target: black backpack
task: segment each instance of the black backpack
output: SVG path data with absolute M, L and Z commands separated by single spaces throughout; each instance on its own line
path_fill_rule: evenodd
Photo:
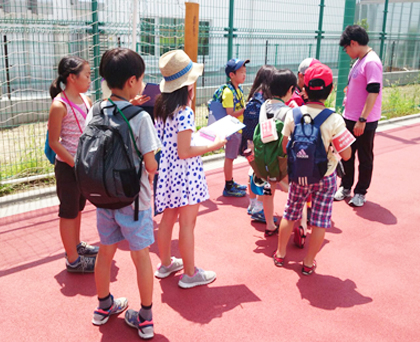
M 302 115 L 300 107 L 293 108 L 293 113 L 295 128 L 287 145 L 288 170 L 289 180 L 303 186 L 319 182 L 324 176 L 328 168 L 328 162 L 327 153 L 322 139 L 320 127 L 330 115 L 334 113 L 332 110 L 326 108 L 313 119 L 309 114 Z M 305 122 L 305 117 L 309 117 L 309 123 Z
M 78 185 L 83 196 L 98 208 L 119 209 L 135 203 L 135 220 L 138 221 L 138 198 L 140 190 L 140 180 L 142 169 L 142 162 L 143 158 L 136 145 L 129 121 L 144 109 L 131 105 L 124 107 L 120 112 L 115 104 L 101 109 L 101 101 L 95 103 L 92 109 L 93 116 L 80 138 L 75 159 L 75 171 Z M 140 160 L 138 172 L 135 166 L 130 138 Z M 105 114 L 104 109 L 113 108 L 113 116 Z

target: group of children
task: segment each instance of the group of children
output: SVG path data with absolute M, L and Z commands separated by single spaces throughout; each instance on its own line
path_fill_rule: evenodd
M 216 279 L 216 273 L 196 267 L 194 255 L 194 230 L 200 203 L 210 198 L 201 158 L 204 153 L 226 147 L 224 169 L 225 181 L 224 196 L 242 197 L 246 195 L 247 186 L 237 184 L 233 179 L 233 160 L 241 153 L 242 137 L 240 132 L 229 138 L 218 137 L 206 146 L 193 146 L 192 135 L 196 129 L 191 103 L 194 96 L 194 84 L 203 71 L 203 65 L 195 63 L 180 49 L 166 53 L 160 57 L 159 66 L 163 79 L 160 84 L 161 95 L 157 99 L 154 110 L 154 123 L 148 113 L 142 111 L 129 121 L 136 145 L 132 150 L 138 149 L 143 157 L 144 166 L 140 177 L 141 189 L 139 195 L 138 221 L 132 220 L 136 208 L 132 205 L 119 209 L 97 208 L 97 227 L 100 239 L 99 248 L 80 241 L 81 212 L 86 201 L 78 189 L 74 166 L 74 161 L 79 137 L 92 119 L 91 101 L 84 94 L 90 86 L 90 68 L 88 63 L 80 58 L 71 56 L 63 58 L 59 64 L 57 80 L 53 82 L 50 91 L 53 102 L 51 106 L 48 126 L 50 147 L 58 154 L 55 169 L 59 201 L 60 233 L 66 253 L 66 267 L 69 272 L 94 272 L 99 304 L 93 315 L 92 324 L 101 325 L 107 322 L 110 316 L 125 311 L 129 303 L 125 297 L 115 298 L 110 291 L 110 269 L 119 241 L 127 240 L 133 262 L 136 268 L 140 299 L 140 311 L 127 310 L 125 320 L 128 325 L 137 329 L 140 338 L 147 339 L 154 337 L 152 310 L 153 270 L 149 254 L 149 246 L 154 243 L 150 180 L 158 169 L 155 197 L 155 212 L 163 213 L 157 234 L 160 262 L 154 274 L 160 280 L 179 270 L 185 270 L 178 283 L 181 288 L 189 288 L 210 283 Z M 273 117 L 284 122 L 284 148 L 295 127 L 290 107 L 304 104 L 301 110 L 315 117 L 324 107 L 324 103 L 332 89 L 332 71 L 326 66 L 312 59 L 305 68 L 299 68 L 298 78 L 289 70 L 280 70 L 264 65 L 258 72 L 249 98 L 259 95 L 265 101 L 260 116 L 260 122 Z M 329 152 L 330 163 L 326 175 L 319 184 L 304 186 L 293 183 L 289 185 L 287 202 L 280 228 L 274 218 L 274 190 L 279 185 L 271 182 L 272 196 L 261 195 L 267 237 L 279 232 L 278 247 L 272 256 L 276 266 L 284 266 L 288 240 L 295 221 L 301 218 L 302 209 L 308 198 L 312 195 L 312 211 L 309 220 L 313 230 L 307 256 L 303 264 L 303 274 L 311 274 L 316 266 L 314 258 L 322 243 L 325 231 L 331 224 L 331 206 L 336 186 L 335 157 Z M 102 100 L 100 105 L 106 116 L 118 115 L 123 108 L 144 102 L 137 97 L 143 92 L 144 60 L 131 49 L 116 48 L 106 51 L 100 62 L 100 72 L 111 92 L 110 96 Z M 245 107 L 244 95 L 240 85 L 245 81 L 247 60 L 233 60 L 226 64 L 226 75 L 231 79 L 231 86 L 224 89 L 222 99 L 226 112 L 242 121 Z M 340 115 L 332 115 L 321 128 L 326 150 L 334 136 L 346 126 Z M 179 219 L 179 250 L 182 258 L 174 257 L 171 252 L 172 230 Z M 256 195 L 249 189 L 251 201 L 248 211 L 252 214 L 257 206 Z M 349 156 L 349 147 L 339 154 L 346 160 Z M 287 191 L 287 181 L 279 186 Z M 160 149 L 160 159 L 155 157 Z

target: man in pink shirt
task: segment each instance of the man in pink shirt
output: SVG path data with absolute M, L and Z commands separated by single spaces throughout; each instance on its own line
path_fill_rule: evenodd
M 372 176 L 374 154 L 373 156 L 374 137 L 381 114 L 382 92 L 382 64 L 380 58 L 368 45 L 369 37 L 365 29 L 357 25 L 346 26 L 339 44 L 348 55 L 353 59 L 357 58 L 349 74 L 349 79 L 344 103 L 345 109 L 343 114 L 347 129 L 355 135 L 356 141 L 352 146 L 352 157 L 347 161 L 343 161 L 345 175 L 342 179 L 341 185 L 335 195 L 335 200 L 339 201 L 351 196 L 351 189 L 354 183 L 355 163 L 355 155 L 357 151 L 359 163 L 359 174 L 358 181 L 354 190 L 354 197 L 349 201 L 350 205 L 359 207 L 364 205 L 366 201 L 365 196 L 370 185 Z

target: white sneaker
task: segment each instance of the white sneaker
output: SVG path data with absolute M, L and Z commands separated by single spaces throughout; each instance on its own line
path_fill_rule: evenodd
M 357 207 L 362 207 L 366 202 L 366 200 L 365 195 L 361 194 L 355 194 L 353 198 L 349 201 L 349 205 L 351 205 Z
M 155 273 L 155 277 L 161 279 L 168 277 L 170 274 L 178 271 L 183 269 L 183 260 L 180 258 L 171 257 L 171 263 L 169 266 L 165 266 L 161 264 L 158 265 L 158 269 Z
M 255 215 L 254 214 L 259 212 L 263 210 L 263 203 L 260 201 L 256 201 L 253 208 L 251 212 L 251 215 Z
M 345 199 L 346 198 L 351 196 L 351 190 L 349 189 L 345 189 L 345 188 L 341 186 L 337 191 L 334 196 L 334 200 L 336 201 L 340 201 Z
M 189 276 L 185 274 L 182 275 L 178 283 L 179 287 L 186 289 L 201 285 L 205 285 L 210 283 L 214 281 L 216 278 L 216 273 L 212 271 L 205 271 L 202 269 L 196 267 L 195 272 L 193 276 Z

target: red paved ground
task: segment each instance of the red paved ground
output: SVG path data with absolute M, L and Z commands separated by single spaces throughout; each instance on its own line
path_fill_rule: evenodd
M 220 169 L 206 173 L 212 198 L 201 207 L 196 230 L 196 259 L 199 266 L 217 271 L 218 279 L 208 286 L 185 290 L 177 287 L 177 276 L 160 281 L 155 280 L 154 301 L 155 341 L 418 341 L 417 323 L 420 312 L 418 307 L 420 275 L 418 269 L 420 185 L 418 178 L 420 171 L 420 125 L 378 133 L 375 147 L 376 155 L 374 177 L 366 206 L 356 209 L 349 207 L 345 202 L 335 203 L 333 216 L 334 226 L 326 235 L 325 243 L 319 255 L 317 272 L 308 278 L 300 275 L 300 264 L 305 252 L 289 245 L 286 268 L 275 268 L 270 257 L 276 246 L 276 237 L 265 239 L 263 235 L 264 225 L 251 222 L 245 212 L 248 199 L 227 199 L 220 196 L 223 184 L 223 175 Z M 107 324 L 98 328 L 89 323 L 96 303 L 94 276 L 69 274 L 64 269 L 63 251 L 58 232 L 57 209 L 53 207 L 4 218 L 0 221 L 0 341 L 138 341 L 137 332 L 125 325 L 122 314 L 111 318 Z M 113 264 L 111 289 L 115 295 L 128 297 L 131 307 L 137 309 L 139 304 L 134 271 L 126 245 L 122 243 Z M 92 243 L 98 243 L 94 207 L 88 206 L 83 217 L 82 238 Z M 235 168 L 235 179 L 245 183 L 248 166 L 242 163 Z M 281 215 L 286 196 L 278 192 L 276 198 L 276 212 Z M 152 245 L 151 252 L 153 265 L 158 264 L 157 245 Z M 174 253 L 179 256 L 175 238 Z

